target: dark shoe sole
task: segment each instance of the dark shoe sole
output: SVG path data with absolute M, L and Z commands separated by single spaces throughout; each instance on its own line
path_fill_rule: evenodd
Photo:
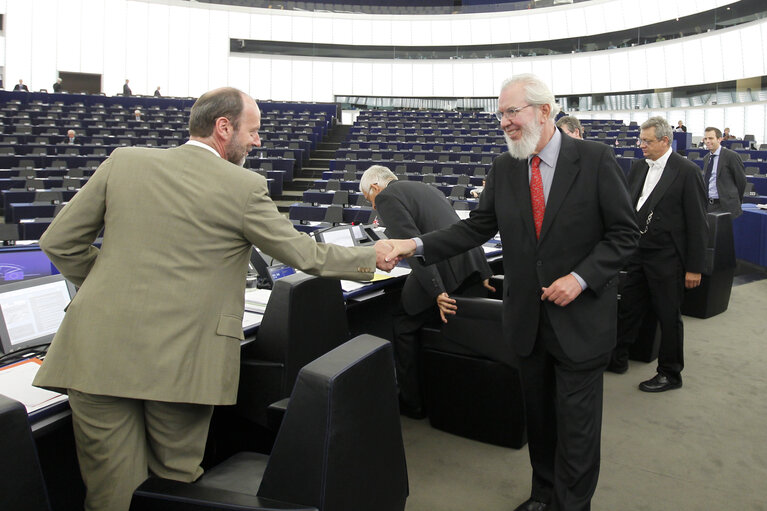
M 628 365 L 627 365 L 623 367 L 609 366 L 606 369 L 606 371 L 611 373 L 618 374 L 625 374 L 628 370 Z

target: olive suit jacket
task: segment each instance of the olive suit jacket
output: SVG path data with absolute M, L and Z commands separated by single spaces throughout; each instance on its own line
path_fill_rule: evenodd
M 635 249 L 639 235 L 624 176 L 610 147 L 601 143 L 577 140 L 563 134 L 551 188 L 546 204 L 540 238 L 536 239 L 530 195 L 528 162 L 505 153 L 494 160 L 479 205 L 468 218 L 448 228 L 422 236 L 425 263 L 429 264 L 482 243 L 499 231 L 503 245 L 504 285 L 504 336 L 518 356 L 529 356 L 536 342 L 540 317 L 542 288 L 571 272 L 577 273 L 589 287 L 564 308 L 547 301 L 543 305 L 564 354 L 575 362 L 583 362 L 609 352 L 616 344 L 617 274 L 625 260 Z
M 55 389 L 73 388 L 86 393 L 151 400 L 208 404 L 231 404 L 236 401 L 246 273 L 252 244 L 284 263 L 313 274 L 349 279 L 371 279 L 376 266 L 374 248 L 347 248 L 315 243 L 310 237 L 295 230 L 268 197 L 265 178 L 237 166 L 200 147 L 188 144 L 173 149 L 117 148 L 58 215 L 39 242 L 43 250 L 65 277 L 81 288 L 70 304 L 34 384 Z M 100 250 L 91 244 L 103 228 L 105 233 Z

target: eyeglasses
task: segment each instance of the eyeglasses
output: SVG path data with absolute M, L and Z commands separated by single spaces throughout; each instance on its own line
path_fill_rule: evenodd
M 653 143 L 656 142 L 661 141 L 657 139 L 641 139 L 641 138 L 637 140 L 637 145 L 640 146 L 644 145 L 648 146 Z
M 525 108 L 529 107 L 534 105 L 527 105 L 522 107 L 516 108 L 510 108 L 502 112 L 498 111 L 494 112 L 495 116 L 499 122 L 506 118 L 510 120 L 514 119 L 519 112 Z

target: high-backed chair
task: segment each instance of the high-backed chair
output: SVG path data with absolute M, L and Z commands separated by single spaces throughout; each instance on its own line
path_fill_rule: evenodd
M 0 451 L 4 459 L 0 465 L 0 510 L 50 511 L 50 506 L 48 496 L 36 448 L 29 425 L 27 411 L 21 403 L 0 394 Z
M 701 284 L 697 288 L 686 290 L 681 310 L 686 315 L 701 318 L 708 318 L 727 310 L 729 302 L 736 265 L 736 261 L 731 216 L 729 212 L 707 213 L 708 228 L 707 267 L 702 277 Z
M 502 446 L 520 448 L 527 442 L 523 399 L 519 375 L 512 358 L 511 347 L 506 345 L 502 333 L 502 301 L 488 298 L 459 296 L 452 296 L 456 301 L 457 313 L 439 328 L 427 327 L 421 330 L 421 359 L 425 405 L 431 425 L 435 428 L 465 437 Z
M 131 511 L 237 510 L 274 510 L 279 509 L 333 511 L 404 511 L 408 490 L 407 471 L 399 419 L 392 349 L 388 341 L 369 335 L 361 335 L 308 364 L 300 372 L 270 456 L 249 452 L 242 452 L 206 472 L 197 483 L 183 483 L 154 478 L 147 479 L 134 493 Z
M 267 427 L 266 410 L 270 404 L 289 396 L 300 368 L 348 340 L 349 332 L 344 301 L 339 280 L 315 277 L 305 274 L 293 274 L 276 281 L 272 290 L 263 319 L 257 333 L 257 340 L 244 347 L 241 359 L 241 369 L 237 408 L 239 415 Z

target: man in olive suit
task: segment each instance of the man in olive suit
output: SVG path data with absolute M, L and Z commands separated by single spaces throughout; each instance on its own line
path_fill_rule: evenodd
M 34 383 L 39 386 L 67 391 L 69 395 L 79 462 L 87 490 L 85 510 L 128 511 L 133 490 L 150 474 L 187 482 L 198 478 L 213 406 L 234 404 L 236 400 L 246 272 L 252 245 L 294 267 L 313 274 L 346 279 L 371 279 L 378 259 L 381 269 L 392 269 L 383 259 L 387 241 L 370 248 L 347 248 L 321 244 L 294 229 L 268 197 L 266 179 L 241 167 L 249 151 L 259 145 L 260 112 L 254 100 L 234 88 L 221 88 L 202 95 L 190 110 L 190 142 L 172 149 L 117 148 L 50 225 L 39 244 L 62 274 L 80 288 L 72 301 Z M 104 236 L 100 250 L 91 244 L 103 228 Z

